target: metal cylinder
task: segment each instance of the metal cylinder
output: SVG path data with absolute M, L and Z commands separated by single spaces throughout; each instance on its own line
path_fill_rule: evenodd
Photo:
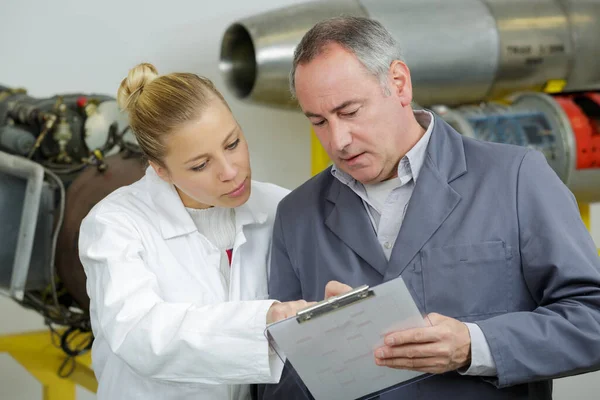
M 539 93 L 523 93 L 516 95 L 511 105 L 485 103 L 475 106 L 464 106 L 453 109 L 444 106 L 432 107 L 440 116 L 463 135 L 486 141 L 496 142 L 528 147 L 538 150 L 544 154 L 550 166 L 581 202 L 595 202 L 600 200 L 600 94 L 590 92 L 568 95 L 550 95 Z
M 276 10 L 242 20 L 231 25 L 224 34 L 222 41 L 219 67 L 224 76 L 227 87 L 239 98 L 249 98 L 260 103 L 294 108 L 297 104 L 290 96 L 288 80 L 295 48 L 305 33 L 320 20 L 336 16 L 340 13 L 356 16 L 367 16 L 357 1 L 329 0 L 325 2 L 309 3 Z
M 595 57 L 600 51 L 600 1 L 585 0 L 464 0 L 457 2 L 442 0 L 362 0 L 335 1 L 328 0 L 303 4 L 275 10 L 235 22 L 226 31 L 222 40 L 220 68 L 230 91 L 238 98 L 278 107 L 294 108 L 298 105 L 289 95 L 288 78 L 295 47 L 307 30 L 319 21 L 337 15 L 367 16 L 381 22 L 399 42 L 412 76 L 415 101 L 424 107 L 439 104 L 456 105 L 472 103 L 498 98 L 515 91 L 542 89 L 551 80 L 567 81 L 564 90 L 583 90 L 600 89 L 600 57 Z
M 469 103 L 485 98 L 491 89 L 499 60 L 498 49 L 498 34 L 494 20 L 487 6 L 479 0 L 448 1 L 438 0 L 422 0 L 418 1 L 404 0 L 361 0 L 370 17 L 382 23 L 397 41 L 411 72 L 413 87 L 413 97 L 420 105 Z M 456 24 L 459 21 L 469 21 L 469 23 Z
M 31 132 L 11 126 L 0 127 L 0 147 L 11 153 L 26 156 L 32 148 L 35 142 L 35 137 Z
M 568 78 L 570 66 L 574 53 L 568 25 L 568 19 L 559 1 L 549 0 L 533 0 L 525 2 L 517 0 L 487 0 L 486 2 L 496 22 L 499 40 L 498 47 L 499 55 L 497 72 L 491 89 L 486 98 L 499 98 L 515 91 L 534 89 L 541 90 L 544 84 L 551 80 L 560 80 Z
M 573 56 L 565 90 L 573 91 L 596 90 L 600 89 L 600 57 L 598 57 L 600 46 L 598 38 L 600 38 L 600 2 L 596 0 L 561 0 L 561 3 L 566 13 L 570 30 L 570 36 L 573 43 Z

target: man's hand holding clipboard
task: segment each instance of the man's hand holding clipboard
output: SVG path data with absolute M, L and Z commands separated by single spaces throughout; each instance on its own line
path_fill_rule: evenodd
M 465 367 L 470 364 L 470 336 L 469 331 L 465 324 L 457 320 L 435 313 L 427 314 L 427 318 L 432 325 L 428 327 L 409 329 L 388 334 L 384 340 L 385 346 L 378 348 L 374 353 L 376 365 L 400 369 L 411 370 L 421 372 L 439 374 Z M 351 291 L 351 286 L 335 281 L 330 281 L 325 287 L 325 299 Z

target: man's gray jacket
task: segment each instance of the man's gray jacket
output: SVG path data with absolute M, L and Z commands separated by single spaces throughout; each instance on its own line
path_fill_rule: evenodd
M 423 314 L 434 312 L 466 322 L 477 323 L 486 337 L 497 369 L 497 377 L 463 376 L 455 372 L 435 376 L 380 396 L 382 400 L 395 399 L 551 399 L 553 378 L 600 369 L 600 258 L 593 242 L 581 219 L 575 198 L 552 170 L 539 152 L 527 148 L 479 141 L 462 136 L 436 115 L 435 123 L 425 159 L 389 262 L 385 258 L 361 199 L 348 187 L 336 180 L 328 168 L 293 191 L 279 205 L 274 230 L 269 288 L 271 298 L 283 301 L 302 299 L 309 301 L 323 300 L 326 282 L 336 280 L 355 287 L 365 284 L 373 286 L 402 276 Z M 306 390 L 287 368 L 279 385 L 259 386 L 259 399 L 304 399 Z

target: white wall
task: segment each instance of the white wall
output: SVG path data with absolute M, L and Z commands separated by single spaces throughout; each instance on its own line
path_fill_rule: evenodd
M 281 6 L 303 2 L 299 0 L 221 0 L 217 1 L 173 0 L 166 2 L 115 0 L 88 2 L 69 0 L 3 0 L 0 9 L 0 85 L 26 87 L 32 96 L 47 96 L 62 92 L 97 92 L 113 95 L 129 68 L 142 61 L 153 62 L 161 73 L 178 70 L 200 73 L 214 80 L 217 86 L 224 89 L 224 85 L 217 69 L 221 37 L 227 25 L 238 18 Z M 240 103 L 223 90 L 250 142 L 254 177 L 293 189 L 310 175 L 308 124 L 301 114 Z M 16 363 L 6 355 L 0 355 L 0 400 L 32 400 L 41 398 L 41 387 Z M 6 299 L 0 297 L 0 334 L 43 328 L 41 318 Z M 600 380 L 600 373 L 557 381 L 556 399 L 597 399 L 592 390 L 600 387 L 593 379 Z M 600 245 L 600 205 L 593 208 L 595 241 Z M 80 389 L 78 399 L 91 400 L 96 396 Z

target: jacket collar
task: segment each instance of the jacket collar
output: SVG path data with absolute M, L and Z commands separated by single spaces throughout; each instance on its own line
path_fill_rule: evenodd
M 435 121 L 434 129 L 427 149 L 427 153 L 426 157 L 431 160 L 434 168 L 448 184 L 467 172 L 467 166 L 463 140 L 463 136 L 455 130 L 445 121 L 437 115 L 433 113 Z
M 151 166 L 148 166 L 145 173 L 146 186 L 151 199 L 156 209 L 156 216 L 159 222 L 161 233 L 164 239 L 169 239 L 180 236 L 189 234 L 198 231 L 191 217 L 185 208 L 174 186 L 166 182 L 159 177 Z M 248 201 L 241 206 L 235 209 L 236 219 L 236 230 L 239 232 L 245 225 L 254 224 L 262 224 L 266 222 L 268 214 L 260 209 L 260 195 L 253 191 Z

